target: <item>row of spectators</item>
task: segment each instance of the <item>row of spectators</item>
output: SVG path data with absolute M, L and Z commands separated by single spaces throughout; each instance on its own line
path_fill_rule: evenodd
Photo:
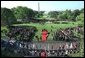
M 78 33 L 82 33 L 83 34 L 84 33 L 82 29 L 81 30 L 81 26 L 77 26 L 77 27 L 70 28 L 62 29 L 61 30 L 54 33 L 54 35 L 53 39 L 57 41 L 59 40 L 60 41 L 75 41 L 78 40 L 74 38 L 77 38 L 74 34 L 73 30 L 74 31 Z
M 11 25 L 10 30 L 7 34 L 7 35 L 10 39 L 14 39 L 12 38 L 19 40 L 23 41 L 21 40 L 26 41 L 32 41 L 32 37 L 34 36 L 35 32 L 36 31 L 38 30 L 34 27 L 27 26 L 29 27 L 23 26 L 12 26 Z
M 75 44 L 74 42 L 71 42 L 71 43 L 66 43 L 65 45 L 63 42 L 62 44 L 57 43 L 56 44 L 54 43 L 54 45 L 51 45 L 50 42 L 49 45 L 47 45 L 46 46 L 37 42 L 37 44 L 36 43 L 32 43 L 32 42 L 25 42 L 24 43 L 20 41 L 14 41 L 14 40 L 10 40 L 10 41 L 6 42 L 6 44 L 4 44 L 5 42 L 3 43 L 3 40 L 2 43 L 1 43 L 2 47 L 5 47 L 5 51 L 8 50 L 9 52 L 19 53 L 19 54 L 22 54 L 23 56 L 41 56 L 42 53 L 46 54 L 47 58 L 48 56 L 63 56 L 69 53 L 76 52 L 77 51 L 78 45 L 77 43 Z M 3 44 L 4 44 L 4 45 Z M 47 48 L 46 48 L 47 47 Z

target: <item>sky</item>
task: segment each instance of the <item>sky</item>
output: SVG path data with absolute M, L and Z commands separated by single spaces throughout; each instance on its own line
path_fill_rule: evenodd
M 34 10 L 38 10 L 38 2 L 39 2 L 40 6 L 40 11 L 53 11 L 57 10 L 58 11 L 63 11 L 67 9 L 76 10 L 74 9 L 78 9 L 81 10 L 79 9 L 84 8 L 84 1 L 6 1 L 1 1 L 1 7 L 5 7 L 10 9 L 14 7 L 21 6 L 25 6 Z

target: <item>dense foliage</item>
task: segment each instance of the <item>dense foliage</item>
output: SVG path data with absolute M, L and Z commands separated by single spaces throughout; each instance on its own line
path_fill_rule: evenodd
M 16 20 L 15 16 L 14 16 L 12 11 L 9 9 L 5 8 L 1 8 L 1 25 L 10 25 L 16 22 Z
M 16 19 L 22 21 L 26 21 L 30 19 L 31 18 L 43 18 L 44 16 L 45 11 L 39 11 L 39 12 L 26 7 L 19 6 L 17 7 L 15 9 L 15 7 L 11 9 L 3 8 L 1 8 L 1 24 L 4 25 L 9 25 L 17 21 L 16 20 Z M 61 21 L 82 21 L 83 22 L 84 21 L 83 16 L 84 18 L 84 8 L 83 8 L 80 10 L 77 9 L 72 11 L 67 9 L 64 11 L 52 11 L 48 12 L 45 16 L 47 16 L 47 18 L 53 18 L 56 20 Z M 51 20 L 52 20 L 53 19 L 51 19 Z
M 51 11 L 47 14 L 51 17 L 49 18 L 56 18 L 54 19 L 59 20 L 62 21 L 60 20 L 66 21 L 64 20 L 71 21 L 77 21 L 76 17 L 83 13 L 84 13 L 84 9 L 83 8 L 80 10 L 77 9 L 72 11 L 71 10 L 67 10 L 67 9 L 64 11 Z
M 10 9 L 12 10 L 14 14 L 17 19 L 26 19 L 32 17 L 34 17 L 34 11 L 32 9 L 25 7 L 19 6 L 15 8 Z

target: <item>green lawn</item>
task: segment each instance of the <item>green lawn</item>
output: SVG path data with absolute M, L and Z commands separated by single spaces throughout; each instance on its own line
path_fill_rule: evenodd
M 47 23 L 43 24 L 36 23 L 32 23 L 28 24 L 30 23 L 20 24 L 14 24 L 14 26 L 34 26 L 38 29 L 38 33 L 37 31 L 35 35 L 38 35 L 39 39 L 41 37 L 41 33 L 42 29 L 47 29 L 48 31 L 49 32 L 50 32 L 48 39 L 48 40 L 52 40 L 52 35 L 55 31 L 60 30 L 60 27 L 62 29 L 67 28 L 74 27 L 78 25 L 79 24 L 74 23 L 75 22 L 70 22 L 69 24 L 56 24 L 52 23 L 48 24 Z M 35 36 L 33 40 L 36 41 Z M 73 25 L 72 23 L 73 23 L 75 24 Z M 52 26 L 52 27 L 51 28 L 51 26 Z M 52 31 L 51 32 L 51 30 L 52 30 Z

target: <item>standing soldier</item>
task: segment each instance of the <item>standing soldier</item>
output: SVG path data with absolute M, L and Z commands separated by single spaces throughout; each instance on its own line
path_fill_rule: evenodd
M 68 52 L 68 46 L 69 48 L 68 43 L 66 43 L 65 46 L 65 53 L 67 56 Z
M 42 29 L 42 41 L 46 41 L 48 36 L 48 31 L 44 29 L 43 31 Z

